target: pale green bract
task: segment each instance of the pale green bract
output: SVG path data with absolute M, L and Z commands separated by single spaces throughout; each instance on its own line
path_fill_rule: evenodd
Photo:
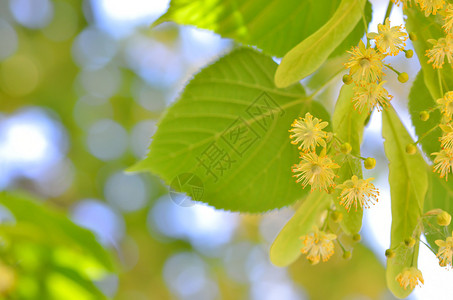
M 171 0 L 169 10 L 154 24 L 170 21 L 186 25 L 192 25 L 200 28 L 212 30 L 224 37 L 231 38 L 245 45 L 253 45 L 258 47 L 268 54 L 282 57 L 292 48 L 323 26 L 335 12 L 339 5 L 340 0 L 279 0 L 275 1 L 247 0 L 231 0 L 227 1 L 221 0 Z M 332 55 L 342 54 L 363 36 L 364 24 L 359 22 L 352 33 L 344 37 L 344 41 Z M 368 23 L 371 19 L 371 5 L 368 5 L 365 15 Z
M 343 0 L 335 13 L 326 24 L 310 36 L 301 42 L 287 53 L 283 58 L 279 66 L 275 75 L 275 82 L 278 87 L 286 87 L 299 81 L 316 71 L 326 60 L 335 49 L 347 36 L 352 31 L 363 15 L 366 0 Z
M 405 250 L 404 239 L 412 237 L 417 240 L 421 232 L 419 225 L 428 184 L 427 179 L 427 171 L 424 159 L 419 151 L 412 155 L 406 153 L 405 148 L 407 144 L 413 143 L 413 141 L 393 108 L 390 107 L 383 111 L 383 123 L 382 134 L 385 140 L 384 145 L 386 156 L 389 161 L 389 178 L 391 198 L 392 214 L 391 239 L 391 249 L 397 249 L 397 256 L 387 260 L 387 269 L 386 273 L 387 285 L 394 295 L 401 298 L 405 298 L 411 293 L 411 289 L 407 289 L 402 288 L 395 278 L 406 267 L 417 266 L 418 252 L 419 244 L 417 241 L 413 250 L 413 255 Z

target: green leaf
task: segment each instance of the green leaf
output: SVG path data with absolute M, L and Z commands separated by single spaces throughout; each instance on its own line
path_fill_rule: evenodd
M 309 233 L 314 225 L 316 225 L 320 218 L 320 214 L 330 206 L 331 200 L 330 195 L 323 191 L 313 191 L 308 196 L 292 217 L 280 232 L 274 241 L 270 249 L 270 260 L 274 265 L 282 267 L 287 266 L 294 262 L 301 254 L 300 249 L 303 247 L 299 237 Z
M 352 100 L 353 94 L 353 85 L 343 85 L 338 99 L 336 104 L 334 113 L 332 117 L 332 122 L 333 130 L 339 139 L 350 144 L 352 148 L 351 154 L 356 156 L 360 156 L 360 151 L 365 121 L 368 117 L 368 113 L 359 113 L 354 109 Z M 345 233 L 354 234 L 359 232 L 362 224 L 363 209 L 354 210 L 354 207 L 348 212 L 345 207 L 339 204 L 338 198 L 341 192 L 338 188 L 333 195 L 335 205 L 338 211 L 343 214 L 343 218 L 340 224 Z M 336 160 L 341 166 L 337 174 L 339 176 L 336 181 L 341 183 L 355 175 L 362 179 L 362 167 L 361 160 L 351 155 L 341 155 L 340 154 Z
M 14 216 L 16 220 L 17 225 L 2 225 L 2 232 L 13 238 L 22 238 L 26 240 L 31 240 L 38 244 L 43 244 L 53 246 L 59 246 L 64 245 L 69 246 L 74 250 L 78 250 L 86 255 L 94 258 L 108 270 L 113 270 L 113 265 L 110 254 L 98 243 L 93 233 L 88 230 L 78 226 L 61 214 L 24 195 L 14 194 L 4 192 L 0 194 L 0 204 L 7 208 Z
M 290 144 L 288 131 L 294 119 L 309 111 L 315 116 L 328 121 L 328 115 L 322 106 L 308 98 L 300 85 L 287 89 L 278 89 L 274 86 L 272 77 L 277 66 L 271 58 L 250 49 L 239 49 L 224 57 L 212 65 L 202 70 L 186 87 L 180 99 L 168 111 L 159 124 L 147 158 L 131 168 L 130 172 L 148 170 L 157 174 L 176 190 L 186 192 L 195 200 L 205 202 L 217 208 L 249 212 L 260 212 L 289 205 L 307 193 L 308 189 L 304 189 L 292 179 L 291 166 L 298 162 L 298 148 Z
M 385 152 L 389 162 L 389 178 L 391 197 L 392 218 L 391 235 L 391 249 L 399 249 L 404 246 L 404 239 L 411 237 L 418 238 L 420 234 L 420 229 L 418 226 L 424 203 L 424 199 L 427 191 L 427 175 L 425 162 L 419 151 L 412 155 L 405 153 L 405 146 L 413 141 L 393 108 L 391 107 L 383 111 L 383 123 L 382 134 L 385 140 L 384 145 Z M 388 287 L 394 295 L 401 298 L 405 298 L 411 293 L 410 289 L 406 290 L 401 287 L 395 279 L 400 272 L 406 267 L 417 266 L 418 251 L 419 243 L 416 243 L 413 254 L 408 254 L 401 258 L 397 257 L 387 260 L 387 270 L 386 274 Z
M 302 79 L 316 71 L 326 60 L 329 56 L 341 43 L 354 28 L 362 17 L 366 0 L 342 0 L 336 12 L 327 23 L 314 33 L 288 52 L 283 58 L 279 66 L 275 75 L 275 82 L 278 87 L 286 87 Z
M 232 0 L 228 1 L 216 0 L 171 0 L 169 10 L 155 23 L 158 24 L 167 21 L 173 21 L 179 24 L 190 25 L 214 31 L 224 37 L 231 38 L 246 45 L 253 45 L 258 47 L 268 54 L 281 57 L 300 42 L 315 32 L 329 20 L 338 7 L 340 0 L 303 1 L 295 0 L 264 1 L 256 0 Z M 347 38 L 345 42 L 335 51 L 334 55 L 342 53 L 361 38 L 364 32 L 364 26 L 361 21 Z M 366 13 L 367 22 L 371 19 L 371 5 L 368 5 Z
M 432 15 L 428 18 L 421 12 L 417 9 L 405 9 L 405 14 L 407 15 L 406 26 L 408 32 L 414 32 L 417 37 L 417 41 L 413 41 L 414 48 L 417 54 L 424 76 L 425 83 L 433 99 L 437 99 L 443 97 L 439 82 L 439 73 L 443 81 L 443 92 L 449 90 L 453 90 L 453 69 L 447 64 L 440 70 L 433 69 L 432 65 L 427 63 L 428 59 L 425 55 L 426 51 L 432 48 L 432 44 L 427 42 L 428 39 L 438 39 L 444 37 L 445 33 L 440 23 L 436 22 L 437 17 Z
M 421 121 L 419 115 L 421 111 L 428 111 L 437 105 L 425 84 L 423 71 L 420 71 L 415 80 L 409 95 L 409 110 L 416 133 L 419 138 L 423 136 L 423 137 L 420 141 L 422 148 L 430 159 L 435 159 L 430 154 L 434 152 L 438 152 L 441 148 L 439 139 L 442 134 L 442 131 L 438 126 L 434 131 L 429 131 L 441 122 L 441 115 L 439 110 L 435 110 L 430 113 L 430 118 L 426 121 Z

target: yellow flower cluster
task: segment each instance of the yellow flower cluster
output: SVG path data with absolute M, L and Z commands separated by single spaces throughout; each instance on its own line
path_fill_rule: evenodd
M 302 253 L 307 254 L 307 259 L 313 264 L 318 264 L 322 258 L 323 263 L 328 260 L 334 253 L 334 245 L 333 241 L 338 237 L 336 235 L 331 233 L 327 233 L 324 231 L 320 231 L 315 225 L 312 230 L 309 234 L 299 237 L 302 240 L 303 246 L 301 250 Z
M 442 68 L 446 58 L 450 65 L 453 61 L 453 4 L 449 3 L 447 4 L 445 0 L 414 0 L 426 17 L 431 15 L 435 15 L 439 12 L 442 16 L 443 28 L 445 32 L 445 36 L 438 39 L 439 40 L 431 39 L 427 41 L 433 45 L 432 49 L 426 50 L 425 54 L 428 58 L 428 63 L 432 64 L 433 68 L 438 69 Z M 405 8 L 412 4 L 410 0 L 391 0 L 398 6 L 401 2 Z
M 335 174 L 333 170 L 340 167 L 323 151 L 319 156 L 316 152 L 316 147 L 319 145 L 326 148 L 326 141 L 329 137 L 328 133 L 322 130 L 328 125 L 328 122 L 322 122 L 322 119 L 314 118 L 308 111 L 304 118 L 300 118 L 295 120 L 292 125 L 292 129 L 288 131 L 293 133 L 290 135 L 291 143 L 295 145 L 301 150 L 300 155 L 301 160 L 299 164 L 294 165 L 292 170 L 295 175 L 293 176 L 297 178 L 296 182 L 300 182 L 304 188 L 310 184 L 312 191 L 317 189 L 327 191 L 329 187 L 333 187 Z
M 322 130 L 328 126 L 328 122 L 324 122 L 307 112 L 304 118 L 300 118 L 295 120 L 292 125 L 290 138 L 292 139 L 291 143 L 298 146 L 301 161 L 291 168 L 297 183 L 301 183 L 304 188 L 310 184 L 312 190 L 329 191 L 329 188 L 335 187 L 335 178 L 337 177 L 334 170 L 341 167 L 326 152 L 327 142 L 331 141 L 332 134 Z M 337 189 L 341 189 L 340 197 L 340 204 L 344 206 L 349 211 L 351 206 L 366 208 L 378 201 L 379 192 L 370 181 L 374 178 L 364 179 L 359 179 L 355 174 L 352 177 L 336 187 Z M 319 145 L 323 148 L 318 156 L 316 149 Z M 349 145 L 348 154 L 351 150 L 351 146 Z
M 441 151 L 432 153 L 431 155 L 435 155 L 434 162 L 433 171 L 439 173 L 441 178 L 445 177 L 446 180 L 448 180 L 448 174 L 452 172 L 453 168 L 453 124 L 452 120 L 453 112 L 453 91 L 448 91 L 450 92 L 445 93 L 444 97 L 437 100 L 438 107 L 443 115 L 442 122 L 439 126 L 443 133 L 439 139 L 441 143 Z
M 422 284 L 424 284 L 424 280 L 421 271 L 414 267 L 409 267 L 411 268 L 404 268 L 402 272 L 397 275 L 396 279 L 399 283 L 401 287 L 405 288 L 406 290 L 409 285 L 410 289 L 414 289 L 417 285 Z
M 452 263 L 453 249 L 453 231 L 451 237 L 447 237 L 446 240 L 436 240 L 435 242 L 437 246 L 439 246 L 438 252 L 436 256 L 439 260 L 439 265 L 443 267 L 450 266 L 448 267 L 453 267 Z
M 408 37 L 401 26 L 395 26 L 391 27 L 388 17 L 384 23 L 378 25 L 378 33 L 371 32 L 367 34 L 367 39 L 375 41 L 375 48 L 369 46 L 369 40 L 366 46 L 362 40 L 357 47 L 353 47 L 351 51 L 348 51 L 351 55 L 348 62 L 345 63 L 345 67 L 349 69 L 349 75 L 354 83 L 354 96 L 352 99 L 355 109 L 360 112 L 364 110 L 372 111 L 376 106 L 378 110 L 389 105 L 392 97 L 382 85 L 386 82 L 382 80 L 384 75 L 383 69 L 385 65 L 383 61 L 385 57 L 395 55 L 404 50 L 405 42 Z M 404 73 L 397 72 L 399 75 Z M 400 81 L 405 82 L 407 79 Z

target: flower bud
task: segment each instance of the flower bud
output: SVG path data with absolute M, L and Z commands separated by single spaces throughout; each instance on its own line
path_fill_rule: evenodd
M 344 75 L 342 81 L 343 79 L 344 84 L 348 85 L 352 83 L 353 81 L 352 76 L 351 76 L 347 74 Z
M 357 233 L 353 235 L 352 238 L 354 242 L 360 242 L 361 240 L 361 235 L 358 233 Z
M 372 169 L 374 168 L 376 164 L 376 160 L 374 158 L 370 157 L 369 157 L 365 159 L 364 163 L 364 167 L 367 169 Z
M 405 238 L 404 241 L 405 245 L 409 248 L 413 248 L 415 244 L 415 239 L 411 237 L 407 237 L 409 238 Z
M 343 259 L 347 259 L 346 260 L 351 258 L 352 254 L 352 252 L 350 251 L 345 251 L 343 254 Z
M 442 211 L 441 213 L 437 215 L 437 224 L 441 226 L 448 226 L 450 224 L 451 220 L 451 215 L 445 211 Z
M 403 73 L 399 73 L 398 77 L 398 81 L 401 81 L 399 82 L 404 83 L 408 81 L 409 77 L 407 73 L 405 72 L 401 72 Z
M 413 50 L 409 49 L 410 50 L 405 51 L 405 57 L 408 58 L 412 58 L 413 56 Z
M 396 255 L 394 251 L 390 249 L 387 249 L 385 252 L 385 256 L 389 259 L 395 257 L 395 255 Z
M 412 155 L 416 153 L 417 149 L 417 147 L 413 144 L 408 144 L 405 149 L 407 154 Z
M 417 37 L 415 33 L 414 32 L 410 32 L 409 35 L 409 39 L 412 41 L 417 41 Z
M 352 150 L 352 148 L 350 144 L 349 143 L 345 143 L 340 146 L 340 151 L 344 154 L 349 154 Z
M 419 117 L 420 115 L 420 120 L 423 121 L 427 121 L 429 119 L 430 115 L 427 111 L 421 111 Z

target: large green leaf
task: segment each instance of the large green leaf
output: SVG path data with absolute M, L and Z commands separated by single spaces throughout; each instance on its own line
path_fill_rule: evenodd
M 439 139 L 442 134 L 442 130 L 438 127 L 430 132 L 430 130 L 439 124 L 441 120 L 441 115 L 439 110 L 435 110 L 430 113 L 430 118 L 426 121 L 422 121 L 419 116 L 421 111 L 427 111 L 436 106 L 436 104 L 431 94 L 427 88 L 424 80 L 423 71 L 420 71 L 415 80 L 409 95 L 409 110 L 416 133 L 419 138 L 423 136 L 423 137 L 420 141 L 422 148 L 429 158 L 435 158 L 429 154 L 440 151 L 440 143 Z
M 407 144 L 413 143 L 413 141 L 393 108 L 391 107 L 383 111 L 383 123 L 382 134 L 385 140 L 384 145 L 385 152 L 389 162 L 389 178 L 391 197 L 392 216 L 391 237 L 391 248 L 396 249 L 404 247 L 404 239 L 414 236 L 416 239 L 420 233 L 418 226 L 424 203 L 424 199 L 427 191 L 427 178 L 426 165 L 419 151 L 412 155 L 406 154 L 405 149 Z M 418 243 L 416 243 L 413 254 L 402 257 L 397 256 L 387 261 L 387 283 L 389 288 L 395 296 L 402 298 L 406 297 L 411 293 L 410 289 L 406 290 L 401 287 L 395 279 L 398 274 L 406 267 L 417 266 L 418 250 Z
M 328 208 L 331 203 L 331 197 L 323 191 L 314 191 L 306 198 L 304 203 L 300 206 L 292 217 L 280 232 L 274 241 L 270 249 L 270 260 L 274 265 L 282 267 L 287 266 L 294 262 L 299 257 L 301 253 L 302 244 L 299 238 L 301 236 L 307 234 L 311 231 L 313 225 L 321 225 L 316 223 L 320 218 L 320 213 Z
M 212 65 L 202 70 L 186 87 L 180 99 L 168 111 L 159 124 L 147 158 L 129 170 L 134 171 L 149 170 L 159 175 L 169 184 L 177 190 L 186 192 L 196 200 L 202 201 L 219 208 L 237 211 L 258 212 L 281 207 L 292 203 L 308 192 L 308 188 L 305 190 L 292 179 L 291 166 L 299 161 L 297 147 L 291 145 L 287 134 L 293 120 L 309 111 L 315 116 L 328 121 L 328 115 L 321 105 L 308 99 L 302 87 L 298 86 L 287 89 L 278 89 L 274 86 L 272 76 L 277 66 L 270 58 L 251 49 L 239 49 L 224 57 Z
M 332 121 L 333 131 L 341 141 L 349 143 L 352 148 L 351 154 L 356 156 L 360 156 L 360 149 L 365 121 L 368 116 L 368 113 L 359 113 L 354 109 L 352 99 L 354 93 L 352 85 L 344 85 L 341 90 L 336 104 L 334 113 L 332 117 Z M 337 189 L 333 195 L 335 197 L 334 202 L 338 211 L 342 212 L 344 217 L 340 224 L 343 230 L 350 234 L 358 233 L 361 229 L 363 212 L 361 209 L 355 210 L 352 207 L 349 212 L 339 202 L 338 198 L 341 192 Z M 340 154 L 336 160 L 341 166 L 337 174 L 339 176 L 336 181 L 341 183 L 355 175 L 362 179 L 362 168 L 360 159 L 356 158 L 351 155 L 347 155 Z
M 281 57 L 300 42 L 311 35 L 327 22 L 339 6 L 340 0 L 321 0 L 317 1 L 279 0 L 270 1 L 250 0 L 231 0 L 227 1 L 219 0 L 172 0 L 166 14 L 156 22 L 173 21 L 180 24 L 189 25 L 211 30 L 225 37 L 232 38 L 246 45 L 256 45 L 266 53 Z M 333 54 L 340 54 L 357 42 L 364 34 L 364 24 L 360 22 L 346 40 Z M 366 18 L 368 22 L 371 18 L 371 5 L 367 5 Z
M 423 71 L 425 83 L 433 99 L 437 99 L 443 97 L 439 82 L 439 72 L 443 81 L 443 92 L 445 93 L 448 86 L 448 90 L 453 90 L 453 71 L 448 63 L 440 70 L 433 69 L 432 65 L 427 63 L 428 59 L 425 55 L 426 51 L 427 50 L 432 48 L 432 44 L 427 42 L 428 39 L 438 39 L 444 37 L 445 33 L 441 26 L 442 26 L 439 22 L 435 22 L 437 17 L 432 15 L 428 18 L 421 12 L 417 9 L 406 9 L 405 13 L 407 16 L 406 25 L 408 32 L 414 32 L 417 36 L 417 40 L 412 42 L 420 62 L 421 67 Z
M 275 82 L 278 87 L 286 87 L 297 82 L 311 74 L 319 68 L 326 60 L 329 56 L 347 36 L 351 32 L 362 17 L 366 0 L 342 0 L 336 12 L 326 24 L 310 36 L 301 42 L 284 56 L 279 66 L 275 75 Z

